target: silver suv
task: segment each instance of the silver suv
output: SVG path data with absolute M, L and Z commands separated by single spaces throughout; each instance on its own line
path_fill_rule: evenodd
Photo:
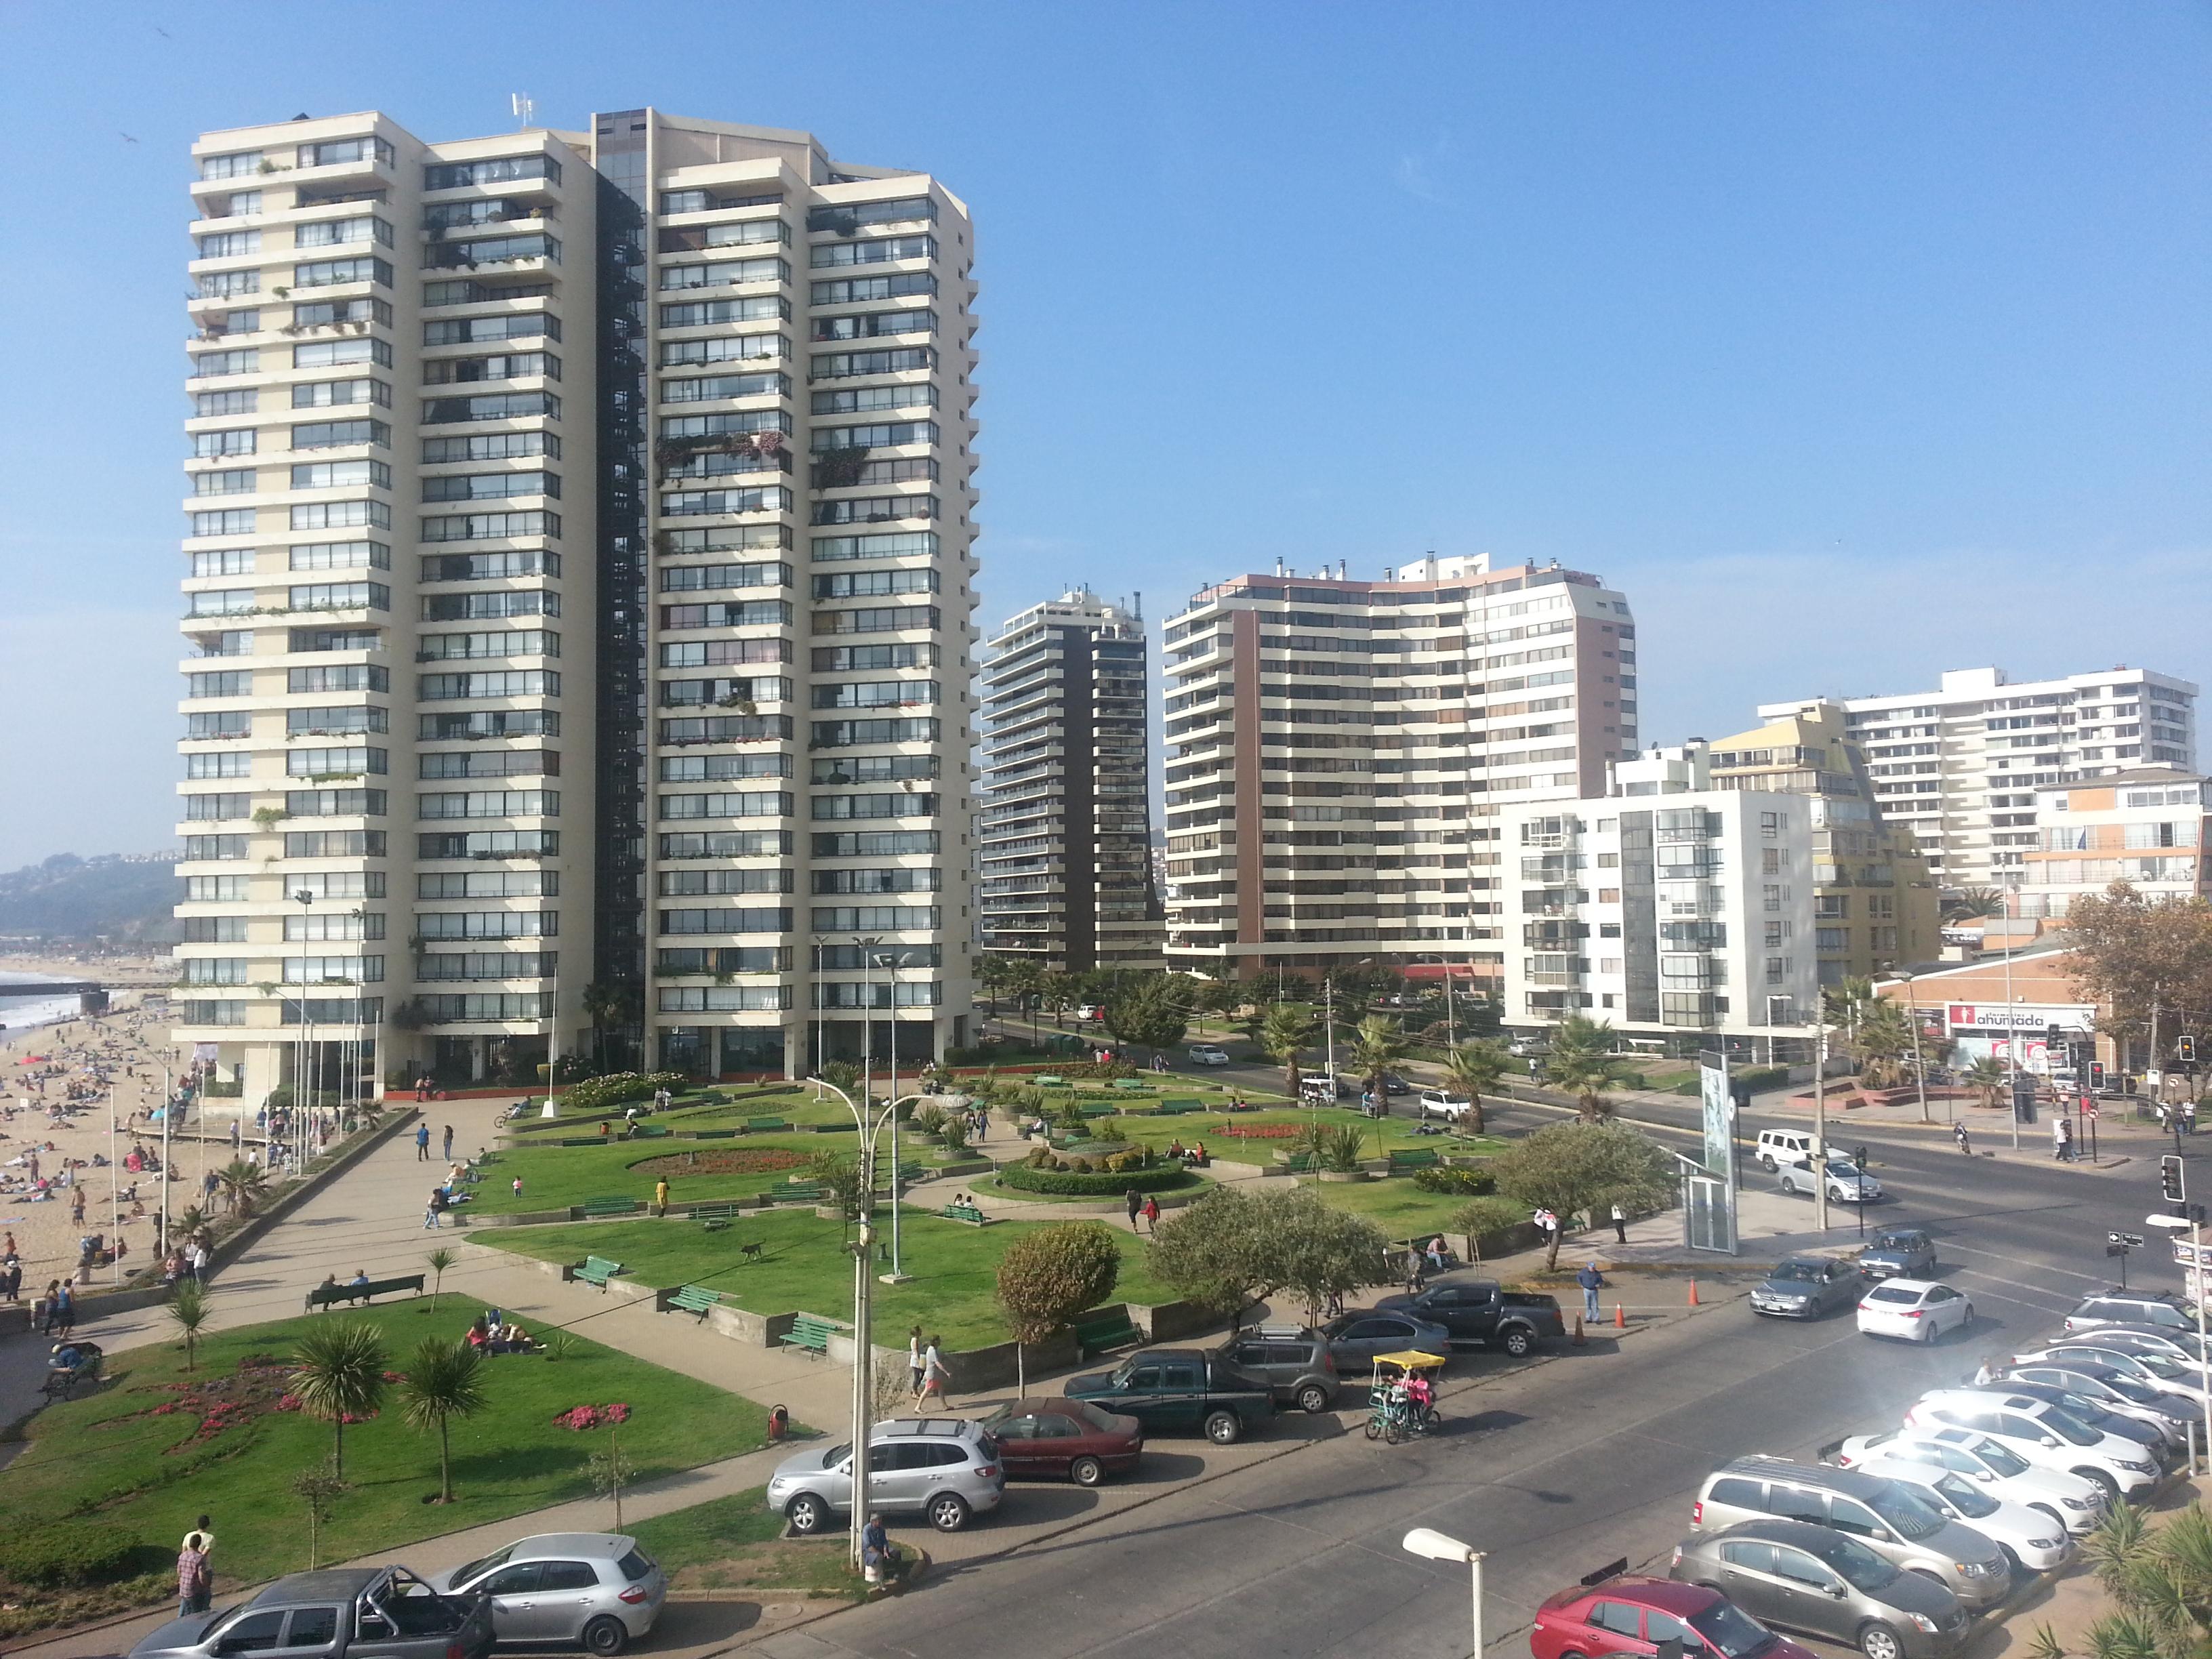
M 938 1530 L 950 1532 L 963 1528 L 972 1514 L 994 1511 L 1001 1500 L 1006 1480 L 995 1441 L 974 1422 L 950 1418 L 890 1419 L 876 1425 L 870 1433 L 869 1509 L 887 1513 L 921 1514 Z M 779 1466 L 767 1486 L 767 1504 L 784 1513 L 793 1534 L 810 1534 L 823 1529 L 835 1512 L 850 1510 L 853 1499 L 850 1443 L 840 1443 L 822 1449 L 800 1451 Z
M 1944 1583 L 1970 1611 L 1995 1604 L 2009 1589 L 2009 1565 L 2001 1549 L 1984 1535 L 1934 1510 L 1895 1482 L 1853 1470 L 1801 1464 L 1766 1455 L 1737 1459 L 1707 1479 L 1692 1509 L 1692 1525 L 1698 1531 L 1717 1530 L 1751 1520 L 1771 1518 L 1819 1524 L 1848 1534 L 1902 1570 L 1921 1572 Z
M 1328 1339 L 1304 1327 L 1263 1325 L 1242 1330 L 1219 1351 L 1218 1357 L 1243 1373 L 1267 1381 L 1278 1405 L 1293 1406 L 1308 1413 L 1319 1413 L 1333 1406 L 1340 1389 L 1339 1371 Z
M 612 1656 L 651 1631 L 665 1601 L 666 1581 L 662 1569 L 627 1534 L 566 1533 L 530 1536 L 442 1575 L 433 1582 L 445 1594 L 481 1593 L 490 1597 L 495 1642 L 500 1645 L 549 1644 L 581 1647 L 596 1655 Z
M 2115 1324 L 2142 1326 L 2195 1334 L 2196 1322 L 2192 1310 L 2177 1296 L 2147 1291 L 2112 1290 L 2087 1297 L 2064 1317 L 2063 1329 L 2070 1334 Z

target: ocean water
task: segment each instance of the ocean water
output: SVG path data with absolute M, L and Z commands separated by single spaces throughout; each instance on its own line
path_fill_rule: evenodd
M 7 1033 L 15 1033 L 77 1015 L 80 1006 L 78 994 L 71 992 L 53 996 L 30 995 L 0 997 L 0 1026 Z M 35 981 L 50 976 L 11 972 L 5 976 L 10 984 Z

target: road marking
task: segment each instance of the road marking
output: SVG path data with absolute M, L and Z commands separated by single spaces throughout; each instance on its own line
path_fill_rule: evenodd
M 2053 1298 L 2062 1310 L 2071 1304 L 2063 1294 L 2039 1286 L 2026 1284 L 1971 1267 L 1960 1269 L 1960 1276 L 1980 1279 L 2027 1291 L 2033 1295 Z M 2031 1306 L 2034 1304 L 2023 1304 Z
M 1947 1241 L 1945 1248 L 1963 1254 L 1990 1256 L 1993 1259 L 2010 1261 L 2018 1260 L 2018 1256 L 1951 1243 Z M 2046 1267 L 2045 1271 L 2075 1279 L 2101 1287 L 2108 1283 L 2109 1276 L 2100 1277 L 2057 1267 Z M 1996 1282 L 2011 1282 L 2001 1279 Z

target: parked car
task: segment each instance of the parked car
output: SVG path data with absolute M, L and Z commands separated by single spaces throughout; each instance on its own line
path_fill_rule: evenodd
M 2100 1524 L 2106 1509 L 2103 1487 L 2066 1469 L 2037 1465 L 2003 1443 L 1966 1428 L 1910 1428 L 1846 1438 L 1829 1460 L 1848 1468 L 1874 1459 L 1916 1463 L 1958 1474 L 1981 1485 L 1993 1494 L 2020 1503 L 2046 1516 L 2073 1534 L 2086 1534 Z
M 2186 1443 L 2186 1431 L 2169 1419 L 2148 1413 L 2138 1417 L 2130 1412 L 2117 1411 L 2100 1401 L 2059 1385 L 2007 1376 L 1984 1387 L 1990 1391 L 2029 1397 L 2050 1407 L 2057 1408 L 2092 1430 L 2133 1443 L 2160 1463 L 2162 1472 L 2179 1460 Z
M 2125 1348 L 2128 1352 L 2172 1357 L 2194 1373 L 2204 1364 L 2207 1350 L 2200 1345 L 2195 1329 L 2146 1324 L 2114 1323 L 2094 1325 L 2077 1334 L 2069 1334 L 2071 1339 Z
M 1339 1372 L 1365 1373 L 1372 1370 L 1376 1356 L 1413 1350 L 1440 1354 L 1449 1353 L 1449 1334 L 1443 1325 L 1414 1316 L 1401 1310 L 1356 1310 L 1328 1322 L 1321 1328 Z
M 1539 1057 L 1547 1054 L 1550 1047 L 1547 1037 L 1540 1036 L 1511 1037 L 1508 1044 L 1509 1054 L 1513 1057 L 1525 1059 Z
M 1922 1279 L 1933 1279 L 1938 1261 L 1934 1241 L 1923 1229 L 1893 1228 L 1883 1230 L 1858 1257 L 1861 1272 L 1869 1278 L 1900 1277 Z
M 1862 1172 L 1855 1164 L 1832 1158 L 1825 1164 L 1818 1179 L 1825 1184 L 1831 1202 L 1864 1204 L 1880 1200 L 1885 1194 L 1881 1181 L 1870 1174 Z M 1778 1189 L 1786 1195 L 1801 1194 L 1812 1196 L 1815 1177 L 1809 1166 L 1784 1166 L 1778 1176 Z
M 2008 1588 L 2009 1565 L 1992 1541 L 1942 1515 L 1889 1481 L 1853 1469 L 1797 1463 L 1762 1454 L 1735 1460 L 1706 1479 L 1692 1509 L 1693 1530 L 1720 1529 L 1746 1520 L 1771 1517 L 1808 1522 L 1844 1533 L 1901 1569 L 1931 1576 L 1947 1586 L 1963 1605 L 1976 1610 L 2000 1601 Z
M 1783 1261 L 1752 1291 L 1749 1303 L 1754 1314 L 1812 1320 L 1857 1303 L 1863 1282 L 1854 1264 L 1838 1258 L 1794 1255 Z
M 2089 1360 L 2054 1358 L 2018 1361 L 2006 1370 L 2006 1380 L 2050 1386 L 2078 1395 L 2112 1414 L 2130 1418 L 2161 1431 L 2169 1445 L 2187 1446 L 2192 1429 L 2200 1431 L 2204 1418 L 2200 1398 L 2192 1394 L 2169 1390 L 2155 1383 L 2145 1382 L 2118 1366 Z
M 1231 1063 L 1230 1056 L 1224 1048 L 1213 1044 L 1192 1044 L 1186 1049 L 1187 1059 L 1193 1066 L 1203 1067 L 1226 1066 Z
M 2110 1324 L 2139 1325 L 2194 1334 L 2197 1326 L 2193 1310 L 2177 1296 L 2157 1292 L 2112 1290 L 2085 1298 L 2063 1321 L 2063 1330 L 2070 1334 Z
M 1970 1301 L 1953 1286 L 1897 1276 L 1877 1282 L 1857 1304 L 1856 1328 L 1863 1334 L 1931 1343 L 1948 1331 L 1962 1329 L 1972 1323 L 1974 1313 Z
M 1446 1089 L 1431 1088 L 1421 1091 L 1418 1099 L 1418 1115 L 1423 1119 L 1438 1117 L 1451 1121 L 1458 1121 L 1470 1115 L 1474 1109 L 1472 1100 Z
M 651 1631 L 662 1609 L 666 1590 L 665 1574 L 631 1537 L 619 1534 L 568 1533 L 532 1535 L 438 1577 L 431 1582 L 443 1594 L 480 1594 L 490 1597 L 495 1640 L 500 1644 L 578 1645 L 596 1655 L 612 1656 Z
M 1656 1655 L 1661 1642 L 1680 1641 L 1685 1659 L 1813 1659 L 1808 1651 L 1765 1629 L 1716 1589 L 1673 1580 L 1623 1574 L 1581 1583 L 1554 1594 L 1540 1605 L 1529 1633 L 1531 1659 L 1568 1659 L 1568 1656 Z
M 1820 1526 L 1789 1521 L 1759 1520 L 1684 1540 L 1674 1551 L 1669 1576 L 1716 1589 L 1754 1619 L 1856 1646 L 1865 1659 L 1946 1659 L 1961 1646 L 1968 1632 L 1969 1614 L 1955 1595 L 1938 1580 L 1899 1569 L 1854 1539 Z
M 1396 1310 L 1443 1327 L 1449 1344 L 1495 1346 L 1517 1358 L 1541 1342 L 1565 1338 L 1564 1316 L 1557 1299 L 1549 1294 L 1507 1291 L 1496 1282 L 1480 1280 L 1434 1283 L 1419 1293 L 1384 1296 L 1376 1304 L 1377 1309 Z
M 2035 1353 L 2018 1357 L 2018 1364 L 2043 1359 L 2085 1361 L 2108 1366 L 2197 1407 L 2206 1395 L 2204 1368 L 2197 1362 L 2159 1346 L 2136 1346 L 2120 1340 L 2124 1335 L 2133 1335 L 2117 1327 L 2100 1327 L 2063 1340 Z
M 305 1659 L 346 1659 L 356 1652 L 386 1659 L 483 1659 L 495 1642 L 492 1604 L 486 1595 L 447 1595 L 401 1566 L 311 1571 L 279 1578 L 240 1606 L 168 1620 L 140 1639 L 130 1651 L 135 1659 L 227 1659 L 246 1652 L 280 1649 Z
M 1273 1419 L 1273 1391 L 1267 1382 L 1238 1370 L 1219 1357 L 1194 1349 L 1153 1348 L 1131 1353 L 1115 1370 L 1079 1376 L 1066 1382 L 1062 1391 L 1069 1399 L 1091 1401 L 1108 1410 L 1133 1417 L 1147 1431 L 1200 1431 L 1217 1444 L 1230 1444 Z
M 1907 1460 L 1874 1459 L 1856 1465 L 1863 1472 L 1893 1481 L 1941 1514 L 1983 1534 L 2000 1547 L 2013 1569 L 2041 1571 L 2062 1565 L 2072 1551 L 2064 1528 L 2048 1513 L 1998 1496 L 1967 1477 L 1927 1463 Z
M 2077 1421 L 2063 1411 L 2027 1396 L 1968 1388 L 1933 1390 L 1924 1395 L 1905 1412 L 1906 1425 L 1925 1429 L 1959 1428 L 1972 1430 L 2001 1442 L 2033 1464 L 2069 1471 L 2100 1487 L 2107 1499 L 2144 1492 L 2158 1484 L 2159 1463 L 2132 1442 L 2106 1435 Z
M 1097 1486 L 1108 1474 L 1129 1474 L 1138 1468 L 1144 1445 L 1142 1428 L 1134 1418 L 1110 1413 L 1090 1402 L 1053 1397 L 1013 1400 L 980 1421 L 980 1426 L 997 1444 L 1000 1462 L 1008 1475 L 1070 1480 L 1078 1486 Z
M 1758 1163 L 1771 1175 L 1784 1165 L 1808 1167 L 1820 1151 L 1820 1142 L 1810 1131 L 1796 1129 L 1768 1129 L 1759 1132 L 1755 1154 Z
M 1218 1352 L 1217 1357 L 1236 1370 L 1267 1382 L 1278 1406 L 1293 1406 L 1310 1414 L 1328 1410 L 1334 1402 L 1341 1382 L 1329 1340 L 1308 1328 L 1291 1326 L 1261 1326 L 1240 1331 Z
M 1403 1078 L 1395 1073 L 1385 1073 L 1382 1079 L 1383 1088 L 1386 1095 L 1391 1097 L 1403 1096 L 1412 1091 L 1412 1085 Z
M 940 1532 L 964 1528 L 972 1515 L 995 1510 L 1003 1495 L 1006 1476 L 994 1442 L 973 1422 L 952 1418 L 889 1419 L 873 1425 L 869 1439 L 869 1507 L 890 1514 L 921 1514 Z M 767 1486 L 767 1506 L 785 1515 L 793 1534 L 808 1534 L 824 1529 L 836 1512 L 849 1510 L 853 1503 L 852 1447 L 849 1442 L 798 1452 L 777 1467 Z
M 1343 1080 L 1326 1073 L 1302 1075 L 1299 1087 L 1301 1104 L 1331 1104 L 1349 1092 L 1349 1085 Z

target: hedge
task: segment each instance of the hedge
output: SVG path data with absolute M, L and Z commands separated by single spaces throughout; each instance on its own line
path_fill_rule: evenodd
M 1183 1169 L 1171 1165 L 1154 1169 L 1111 1173 L 1083 1174 L 1042 1170 L 1016 1162 L 1000 1167 L 996 1177 L 1002 1186 L 1015 1189 L 1062 1195 L 1120 1196 L 1133 1189 L 1140 1193 L 1166 1191 L 1186 1185 L 1190 1178 Z
M 589 1079 L 568 1086 L 558 1097 L 563 1115 L 590 1115 L 635 1101 L 649 1099 L 664 1086 L 673 1095 L 684 1094 L 691 1085 L 689 1079 L 680 1073 L 661 1072 L 650 1073 L 619 1073 Z
M 1733 1070 L 1730 1073 L 1731 1083 L 1743 1085 L 1754 1093 L 1787 1085 L 1790 1080 L 1788 1067 L 1779 1066 L 1747 1067 Z M 1693 1078 L 1674 1086 L 1674 1093 L 1696 1098 L 1701 1092 L 1702 1085 L 1700 1079 Z
M 6 1551 L 8 1575 L 22 1583 L 50 1589 L 82 1588 L 121 1577 L 130 1570 L 138 1549 L 136 1540 L 112 1525 L 82 1520 L 58 1520 L 13 1534 Z
M 1495 1190 L 1495 1178 L 1486 1171 L 1451 1166 L 1418 1169 L 1413 1174 L 1414 1184 L 1424 1190 L 1474 1197 L 1487 1195 Z

